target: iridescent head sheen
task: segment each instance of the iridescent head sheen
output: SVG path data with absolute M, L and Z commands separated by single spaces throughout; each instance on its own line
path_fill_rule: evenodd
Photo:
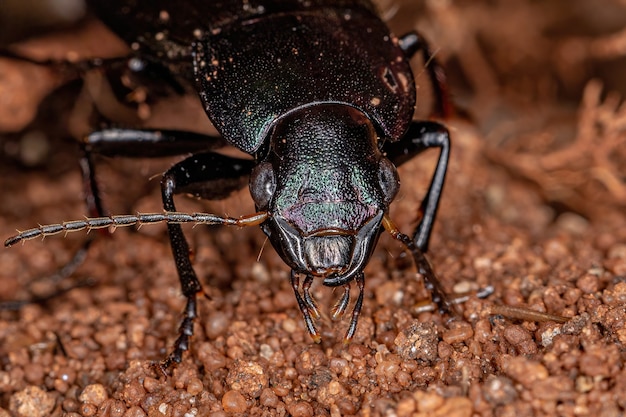
M 371 121 L 357 109 L 343 104 L 327 104 L 307 107 L 288 114 L 279 121 L 272 131 L 271 146 L 264 161 L 257 165 L 251 175 L 250 190 L 258 209 L 269 212 L 270 216 L 262 227 L 279 254 L 295 272 L 324 278 L 325 285 L 336 286 L 346 284 L 365 267 L 380 233 L 382 219 L 398 190 L 399 184 L 395 166 L 380 153 L 377 133 Z

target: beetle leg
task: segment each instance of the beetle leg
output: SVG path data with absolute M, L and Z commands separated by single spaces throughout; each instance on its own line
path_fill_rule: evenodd
M 206 183 L 215 184 L 223 181 L 227 185 L 229 175 L 235 176 L 238 183 L 243 172 L 251 170 L 252 160 L 248 166 L 242 163 L 236 166 L 229 165 L 233 159 L 211 153 L 205 153 L 191 156 L 170 168 L 164 175 L 161 184 L 163 206 L 166 211 L 175 212 L 174 194 L 186 190 L 194 190 L 200 195 L 200 189 L 204 190 L 201 195 L 205 196 L 211 194 L 199 185 Z M 196 307 L 196 297 L 198 293 L 203 293 L 202 288 L 191 263 L 189 246 L 180 224 L 167 223 L 170 242 L 183 294 L 188 299 L 179 331 L 179 337 L 174 344 L 174 349 L 160 365 L 162 371 L 172 364 L 181 362 L 183 353 L 189 348 L 189 340 L 193 333 L 193 327 L 194 321 L 197 316 Z M 224 191 L 231 191 L 235 188 L 224 185 L 221 189 L 217 190 L 214 195 L 223 195 Z
M 218 136 L 210 136 L 193 132 L 173 130 L 133 129 L 108 128 L 93 132 L 84 138 L 84 148 L 90 152 L 106 156 L 125 157 L 159 157 L 180 155 L 220 148 L 226 144 L 225 140 Z
M 92 154 L 88 150 L 82 147 L 82 155 L 79 162 L 81 172 L 83 189 L 85 203 L 89 217 L 102 217 L 107 214 L 103 207 L 99 189 L 95 174 L 95 165 Z M 95 239 L 95 235 L 91 235 L 86 239 L 78 250 L 68 262 L 49 279 L 56 282 L 69 278 L 85 260 L 90 246 Z M 108 231 L 102 230 L 102 234 L 108 235 Z
M 174 165 L 166 175 L 176 175 L 175 193 L 188 193 L 201 198 L 212 200 L 216 200 L 224 198 L 234 191 L 241 189 L 247 184 L 247 178 L 254 166 L 253 160 L 229 157 L 220 154 L 209 152 L 196 153 L 222 147 L 225 143 L 223 138 L 216 136 L 209 136 L 192 132 L 171 130 L 129 129 L 118 129 L 111 128 L 93 132 L 84 139 L 86 149 L 91 152 L 107 156 L 126 157 L 160 157 L 178 155 L 188 153 L 194 153 L 194 155 Z
M 106 215 L 102 205 L 95 175 L 93 158 L 90 152 L 83 148 L 83 153 L 80 160 L 80 166 L 82 178 L 84 198 L 89 216 L 96 217 L 102 217 Z M 89 249 L 95 238 L 95 234 L 87 237 L 79 249 L 75 252 L 70 260 L 58 270 L 50 276 L 39 278 L 54 283 L 58 283 L 70 277 L 82 264 L 86 258 Z M 50 294 L 36 295 L 28 300 L 12 301 L 0 302 L 0 310 L 17 310 L 25 305 L 35 303 L 41 303 L 54 298 L 74 288 L 93 284 L 92 280 L 83 280 L 65 287 L 53 290 Z M 103 230 L 104 235 L 109 232 Z
M 129 61 L 129 57 L 115 57 L 103 59 L 99 58 L 85 59 L 77 62 L 60 59 L 38 59 L 29 57 L 3 48 L 0 52 L 0 57 L 18 61 L 26 62 L 34 65 L 48 67 L 53 67 L 67 69 L 86 70 L 104 67 Z
M 107 214 L 103 207 L 99 189 L 95 174 L 95 165 L 92 153 L 83 147 L 81 147 L 82 153 L 79 163 L 82 179 L 84 198 L 89 217 L 102 217 Z M 87 238 L 69 262 L 67 263 L 50 278 L 52 281 L 60 281 L 71 276 L 76 270 L 85 260 L 90 246 L 95 238 L 95 234 Z M 102 230 L 102 234 L 109 235 L 108 231 Z
M 430 237 L 443 187 L 448 164 L 450 148 L 450 140 L 448 130 L 439 123 L 427 121 L 417 121 L 411 123 L 410 128 L 404 138 L 397 142 L 386 143 L 383 149 L 389 159 L 397 166 L 402 164 L 428 148 L 440 148 L 440 155 L 427 193 L 421 204 L 418 213 L 419 222 L 413 234 L 413 240 L 418 249 L 422 252 L 427 252 Z
M 300 279 L 299 278 L 299 274 L 292 270 L 290 278 L 292 287 L 299 307 L 303 315 L 305 324 L 310 335 L 315 343 L 320 343 L 321 337 L 315 326 L 309 307 L 307 303 L 302 297 L 299 290 Z
M 307 275 L 303 283 L 303 297 L 309 311 L 314 319 L 319 319 L 320 315 L 319 310 L 315 301 L 312 297 L 310 293 L 310 288 L 314 278 L 312 275 Z
M 167 226 L 171 245 L 181 285 L 183 295 L 187 298 L 187 303 L 183 315 L 183 319 L 179 328 L 179 338 L 175 341 L 173 351 L 169 354 L 167 358 L 160 363 L 160 367 L 163 372 L 172 364 L 181 362 L 183 353 L 189 348 L 189 339 L 193 334 L 193 323 L 197 315 L 196 308 L 196 294 L 202 292 L 202 287 L 194 271 L 191 263 L 189 246 L 186 240 L 181 226 L 177 224 L 168 224 Z M 162 187 L 162 192 L 164 207 L 165 210 L 172 211 L 176 211 L 173 199 L 173 195 L 176 188 L 176 182 L 173 175 L 169 175 L 169 170 L 163 178 Z
M 364 274 L 360 272 L 355 279 L 359 290 L 359 294 L 354 307 L 352 314 L 351 320 L 347 331 L 344 337 L 344 344 L 348 344 L 351 340 L 356 332 L 358 321 L 359 316 L 362 308 L 363 299 L 364 295 Z
M 183 319 L 179 327 L 179 336 L 175 342 L 173 350 L 167 357 L 158 364 L 158 368 L 163 376 L 167 376 L 166 371 L 172 364 L 181 362 L 183 353 L 189 349 L 190 339 L 193 336 L 194 330 L 193 331 L 194 322 L 197 317 L 197 302 L 196 304 L 197 293 L 203 292 L 199 282 L 195 276 L 195 273 L 192 268 L 191 271 L 195 279 L 195 283 L 188 283 L 188 291 L 194 290 L 193 286 L 197 283 L 199 290 L 192 293 L 190 292 L 186 294 L 187 302 L 183 314 Z M 185 291 L 184 283 L 183 285 L 183 291 Z M 181 285 L 183 280 L 181 276 Z
M 88 58 L 77 61 L 73 61 L 60 59 L 38 59 L 29 57 L 9 50 L 4 49 L 0 51 L 0 58 L 4 58 L 49 68 L 70 75 L 74 78 L 91 70 L 98 69 L 110 70 L 117 69 L 124 69 L 132 74 L 143 75 L 147 78 L 157 80 L 171 87 L 174 92 L 179 95 L 185 94 L 185 89 L 170 70 L 160 63 L 153 59 L 141 58 L 135 54 L 131 54 L 124 56 L 105 58 Z
M 445 72 L 442 66 L 435 58 L 427 42 L 419 33 L 413 31 L 406 34 L 398 39 L 399 45 L 408 60 L 415 55 L 418 51 L 422 52 L 423 61 L 431 83 L 435 100 L 435 115 L 441 117 L 448 117 L 452 112 L 452 105 L 449 96 Z
M 350 283 L 344 285 L 344 292 L 342 296 L 333 307 L 331 311 L 331 316 L 332 320 L 336 320 L 341 319 L 345 312 L 349 304 L 350 300 L 350 291 L 351 287 Z
M 391 234 L 393 238 L 403 243 L 412 256 L 419 274 L 424 278 L 425 285 L 431 295 L 433 302 L 437 304 L 441 313 L 448 313 L 455 316 L 460 316 L 454 305 L 450 301 L 441 283 L 435 273 L 430 263 L 423 252 L 415 242 L 415 241 L 408 236 L 400 232 L 393 222 L 386 215 L 383 220 L 383 227 Z

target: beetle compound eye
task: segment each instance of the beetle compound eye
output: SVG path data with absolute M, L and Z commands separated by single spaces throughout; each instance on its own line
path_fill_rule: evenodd
M 378 172 L 380 186 L 383 193 L 384 199 L 387 204 L 391 202 L 394 198 L 399 190 L 400 183 L 396 168 L 388 159 L 382 158 L 379 164 L 379 174 Z
M 276 179 L 274 171 L 270 163 L 264 162 L 255 167 L 251 174 L 249 187 L 253 199 L 258 208 L 262 210 L 267 208 L 276 189 Z

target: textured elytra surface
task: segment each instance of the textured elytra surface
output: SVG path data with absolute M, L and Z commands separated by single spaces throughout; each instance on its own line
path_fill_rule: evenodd
M 448 291 L 495 285 L 495 293 L 485 301 L 471 300 L 462 306 L 464 321 L 446 326 L 438 314 L 415 312 L 414 305 L 427 296 L 398 244 L 383 236 L 366 272 L 366 300 L 355 342 L 346 348 L 340 345 L 347 323 L 320 322 L 324 343 L 315 346 L 306 333 L 288 281 L 288 270 L 269 246 L 257 258 L 265 241 L 259 229 L 189 229 L 196 267 L 210 299 L 202 300 L 191 351 L 167 380 L 160 379 L 148 364 L 161 358 L 173 342 L 183 304 L 163 227 L 149 227 L 135 233 L 121 230 L 93 245 L 87 260 L 73 279 L 95 278 L 94 286 L 73 290 L 41 306 L 27 306 L 18 313 L 0 312 L 0 407 L 11 415 L 199 415 L 239 413 L 243 415 L 511 415 L 622 415 L 626 404 L 626 375 L 624 369 L 626 274 L 626 235 L 623 205 L 624 113 L 614 93 L 623 88 L 612 76 L 609 54 L 610 36 L 620 33 L 607 16 L 602 34 L 553 35 L 528 44 L 525 36 L 561 18 L 540 6 L 522 2 L 469 6 L 450 4 L 447 9 L 427 8 L 417 15 L 451 36 L 460 34 L 460 25 L 444 25 L 460 13 L 473 13 L 485 39 L 499 38 L 501 43 L 485 42 L 492 48 L 488 68 L 501 76 L 481 81 L 471 96 L 461 89 L 455 62 L 461 61 L 466 84 L 484 56 L 461 48 L 465 56 L 455 55 L 454 43 L 434 38 L 449 71 L 455 97 L 491 106 L 473 105 L 474 124 L 455 117 L 448 122 L 454 134 L 452 164 L 429 256 Z M 57 141 L 50 132 L 60 129 L 50 112 L 67 102 L 60 99 L 45 106 L 47 116 L 23 135 L 2 137 L 0 228 L 3 237 L 36 224 L 82 217 L 81 188 L 72 142 Z M 81 242 L 80 235 L 64 239 L 54 238 L 0 251 L 1 298 L 8 301 L 46 293 L 56 284 L 35 280 L 62 265 Z M 169 162 L 104 160 L 99 175 L 112 213 L 160 210 L 156 181 L 147 179 L 167 168 Z M 391 217 L 406 232 L 410 231 L 433 164 L 433 155 L 425 155 L 399 169 L 403 187 L 392 208 Z M 566 324 L 522 322 L 489 315 L 491 304 L 524 306 L 573 318 Z M 569 42 L 599 47 L 574 58 L 588 60 L 589 66 L 553 66 L 552 55 L 537 70 L 528 61 L 541 62 L 542 53 Z M 180 199 L 180 208 L 238 215 L 252 211 L 246 192 L 223 203 L 206 204 Z M 326 314 L 339 295 L 317 285 L 312 292 Z M 524 23 L 529 30 L 510 35 L 493 15 Z M 506 43 L 527 58 L 513 66 L 499 45 Z M 390 2 L 388 10 L 399 7 L 399 30 L 406 28 L 410 7 Z M 35 151 L 47 147 L 43 166 L 30 170 L 19 165 L 38 159 Z M 549 89 L 551 75 L 560 71 L 570 76 L 559 88 Z M 604 90 L 598 83 L 574 82 L 603 75 Z M 619 61 L 619 49 L 613 47 L 614 61 Z M 492 111 L 495 102 L 507 104 Z M 537 102 L 545 110 L 537 116 Z

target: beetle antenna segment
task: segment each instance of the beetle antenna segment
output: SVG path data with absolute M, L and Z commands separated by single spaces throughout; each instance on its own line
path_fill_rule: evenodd
M 270 215 L 266 212 L 260 212 L 238 218 L 222 217 L 207 213 L 194 213 L 172 212 L 166 211 L 162 213 L 139 213 L 135 215 L 116 215 L 104 217 L 86 218 L 82 220 L 76 220 L 55 224 L 44 225 L 23 231 L 18 231 L 18 235 L 8 238 L 4 243 L 5 247 L 10 247 L 17 243 L 37 238 L 79 231 L 90 231 L 96 229 L 110 228 L 114 230 L 118 227 L 142 226 L 146 224 L 166 223 L 171 224 L 193 223 L 197 224 L 239 226 L 254 226 L 263 223 Z

